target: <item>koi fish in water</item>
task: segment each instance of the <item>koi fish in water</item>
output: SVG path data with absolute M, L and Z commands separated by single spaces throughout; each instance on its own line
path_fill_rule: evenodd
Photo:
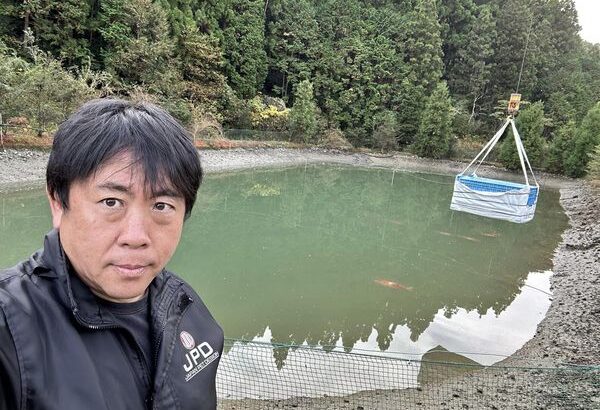
M 495 238 L 499 236 L 499 234 L 497 232 L 493 231 L 491 232 L 482 232 L 481 235 L 487 237 Z
M 413 289 L 412 287 L 396 282 L 384 279 L 377 279 L 373 281 L 382 286 L 388 287 L 390 288 L 404 290 L 408 291 L 412 291 Z
M 454 236 L 458 238 L 474 242 L 479 242 L 479 240 L 475 238 L 467 236 L 455 234 L 450 234 L 452 233 L 442 231 L 438 231 L 438 233 L 442 235 L 451 237 Z

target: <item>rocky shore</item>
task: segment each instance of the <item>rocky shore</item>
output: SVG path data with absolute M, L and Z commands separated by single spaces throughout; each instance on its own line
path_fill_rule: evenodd
M 445 174 L 455 174 L 463 170 L 467 164 L 458 161 L 425 159 L 403 154 L 389 155 L 377 155 L 365 153 L 350 153 L 317 148 L 309 149 L 296 149 L 277 148 L 269 149 L 202 150 L 200 154 L 205 171 L 209 173 L 226 172 L 247 169 L 285 167 L 321 163 L 395 169 L 399 171 L 427 172 Z M 0 151 L 0 192 L 42 186 L 45 176 L 45 170 L 48 159 L 48 152 L 40 151 L 7 149 Z M 542 187 L 563 188 L 576 184 L 573 180 L 543 173 L 535 175 Z M 499 168 L 484 166 L 486 176 L 495 177 L 511 175 L 517 180 L 521 177 L 517 174 L 511 174 Z
M 516 353 L 499 365 L 518 368 L 543 367 L 563 367 L 572 371 L 582 365 L 596 366 L 595 371 L 584 371 L 577 373 L 577 377 L 566 377 L 562 372 L 552 373 L 518 372 L 519 394 L 501 394 L 514 391 L 504 386 L 518 379 L 509 372 L 499 379 L 496 391 L 475 390 L 474 394 L 480 396 L 474 408 L 512 409 L 519 408 L 559 409 L 567 402 L 570 409 L 600 409 L 600 285 L 600 192 L 586 183 L 541 173 L 536 175 L 541 186 L 560 189 L 562 205 L 570 220 L 570 227 L 564 232 L 562 241 L 555 252 L 552 282 L 553 300 L 545 318 L 538 327 L 536 335 Z M 292 150 L 288 149 L 258 149 L 252 150 L 236 149 L 220 151 L 202 151 L 201 156 L 205 170 L 209 173 L 254 168 L 283 167 L 322 163 L 387 168 L 405 171 L 457 174 L 467 165 L 461 162 L 426 160 L 405 155 L 382 156 L 364 153 L 348 153 L 315 149 Z M 0 192 L 43 186 L 48 153 L 20 150 L 0 150 Z M 407 391 L 391 392 L 364 392 L 345 398 L 293 399 L 268 404 L 282 408 L 381 408 L 382 399 L 406 398 Z M 422 402 L 417 408 L 466 408 L 458 387 L 449 384 L 447 391 L 453 393 L 430 404 L 416 395 L 413 403 Z M 260 408 L 265 402 L 242 401 L 225 405 L 224 408 Z M 512 175 L 498 168 L 485 167 L 486 176 L 499 177 Z M 479 374 L 468 375 L 470 385 L 477 387 Z

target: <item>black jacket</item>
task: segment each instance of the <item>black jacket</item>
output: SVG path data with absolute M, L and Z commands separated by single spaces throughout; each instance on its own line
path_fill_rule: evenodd
M 137 372 L 124 355 L 139 351 L 134 339 L 111 320 L 111 315 L 98 304 L 92 294 L 75 297 L 71 286 L 64 254 L 56 231 L 51 231 L 45 238 L 44 247 L 25 262 L 0 273 L 0 410 L 9 409 L 113 410 L 128 409 L 216 409 L 215 377 L 223 346 L 223 333 L 197 294 L 183 281 L 168 271 L 161 272 L 150 285 L 149 294 L 153 355 L 154 381 L 145 368 L 150 394 L 143 404 L 131 391 Z

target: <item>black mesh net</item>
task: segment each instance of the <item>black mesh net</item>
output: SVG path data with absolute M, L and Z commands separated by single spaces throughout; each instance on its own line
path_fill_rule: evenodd
M 600 409 L 600 366 L 529 367 L 482 366 L 474 363 L 457 363 L 406 359 L 394 354 L 380 356 L 382 352 L 346 352 L 340 348 L 327 349 L 305 346 L 294 346 L 228 340 L 217 377 L 217 389 L 219 397 L 219 408 L 228 409 L 306 408 L 311 409 L 558 409 Z

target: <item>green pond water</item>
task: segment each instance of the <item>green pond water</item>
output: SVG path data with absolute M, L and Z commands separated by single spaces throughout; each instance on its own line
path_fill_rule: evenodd
M 542 189 L 534 221 L 526 224 L 517 224 L 449 211 L 453 178 L 446 176 L 351 168 L 309 166 L 282 170 L 248 171 L 207 176 L 202 187 L 192 217 L 187 221 L 180 245 L 169 267 L 194 285 L 229 338 L 360 351 L 395 352 L 420 358 L 430 350 L 441 347 L 486 365 L 513 353 L 530 338 L 549 307 L 551 257 L 567 224 L 556 191 Z M 41 246 L 43 234 L 51 228 L 50 217 L 42 190 L 0 195 L 0 266 L 11 266 Z M 274 354 L 276 368 L 284 368 L 289 352 Z

